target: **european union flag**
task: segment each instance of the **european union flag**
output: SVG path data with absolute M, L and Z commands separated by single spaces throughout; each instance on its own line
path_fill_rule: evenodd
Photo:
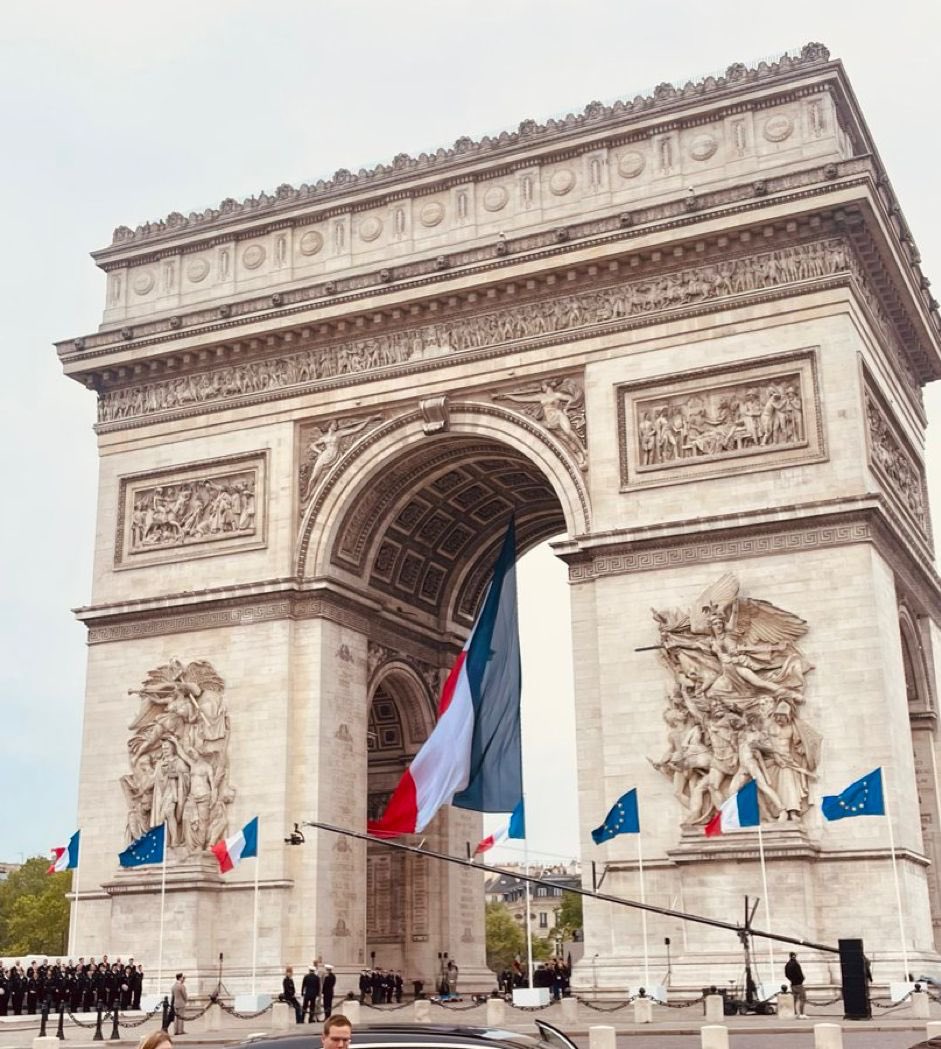
M 126 868 L 152 864 L 162 863 L 164 859 L 165 845 L 165 823 L 153 828 L 130 844 L 119 856 L 120 865 Z
M 595 844 L 600 844 L 620 834 L 640 833 L 637 791 L 635 787 L 619 798 L 609 812 L 601 826 L 591 832 Z
M 821 810 L 824 817 L 830 821 L 865 815 L 885 815 L 885 808 L 882 775 L 880 767 L 848 786 L 841 794 L 834 796 L 824 796 L 821 801 Z

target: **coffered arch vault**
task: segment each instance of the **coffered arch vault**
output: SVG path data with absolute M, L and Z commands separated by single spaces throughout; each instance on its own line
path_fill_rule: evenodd
M 577 535 L 589 530 L 590 512 L 585 476 L 566 451 L 541 429 L 517 414 L 491 404 L 462 402 L 450 404 L 447 430 L 429 435 L 418 410 L 385 422 L 352 446 L 323 480 L 301 522 L 297 562 L 299 577 L 338 577 L 390 600 L 434 616 L 465 622 L 472 619 L 510 513 L 515 514 L 520 553 L 561 532 Z

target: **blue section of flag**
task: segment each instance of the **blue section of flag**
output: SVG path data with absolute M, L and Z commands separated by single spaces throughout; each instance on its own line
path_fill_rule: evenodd
M 851 784 L 839 795 L 822 797 L 821 810 L 824 817 L 830 821 L 865 815 L 885 815 L 885 806 L 881 766 Z
M 119 856 L 120 865 L 126 868 L 152 864 L 162 863 L 164 858 L 165 844 L 165 824 L 153 828 L 130 844 Z
M 470 772 L 467 787 L 453 796 L 452 805 L 476 811 L 505 812 L 512 810 L 522 796 L 522 774 L 520 720 L 521 669 L 517 614 L 515 521 L 511 519 L 495 566 L 492 580 L 467 651 L 465 670 L 470 688 L 475 718 L 471 751 Z
M 242 828 L 242 833 L 245 840 L 245 844 L 242 850 L 240 858 L 242 859 L 254 857 L 258 856 L 258 817 L 256 816 Z
M 68 863 L 66 869 L 74 869 L 78 867 L 80 846 L 80 831 L 76 831 L 70 839 L 67 849 L 68 855 Z
M 751 780 L 737 792 L 737 805 L 740 827 L 759 826 L 760 819 L 757 784 L 755 780 Z
M 526 839 L 524 802 L 522 798 L 513 811 L 510 818 L 508 828 L 508 838 L 515 839 Z
M 636 787 L 621 796 L 608 813 L 602 825 L 591 832 L 595 844 L 600 844 L 620 834 L 634 834 L 640 832 L 639 819 L 639 809 Z

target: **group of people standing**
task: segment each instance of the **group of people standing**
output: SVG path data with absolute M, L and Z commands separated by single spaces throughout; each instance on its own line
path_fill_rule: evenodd
M 570 995 L 571 968 L 562 958 L 556 957 L 538 965 L 533 974 L 533 987 L 549 987 L 553 1001 Z M 498 989 L 505 995 L 511 995 L 514 989 L 527 986 L 528 982 L 526 970 L 521 962 L 515 960 L 512 967 L 503 970 L 498 977 Z
M 322 1017 L 325 1019 L 331 1016 L 336 980 L 332 965 L 326 964 L 319 968 L 316 962 L 311 965 L 301 981 L 301 998 L 299 1002 L 292 967 L 287 966 L 282 983 L 282 1000 L 293 1006 L 298 1024 L 308 1022 L 313 1023 Z
M 19 960 L 6 967 L 0 961 L 0 1016 L 34 1014 L 40 1011 L 44 1002 L 48 1002 L 52 1012 L 62 1007 L 72 1012 L 89 1012 L 101 1003 L 104 1008 L 139 1009 L 143 982 L 143 968 L 131 958 L 125 963 L 120 958 L 111 963 L 105 954 L 98 962 L 93 958 L 80 957 L 77 962 L 32 962 L 25 968 Z
M 361 970 L 359 978 L 359 1000 L 362 1005 L 369 999 L 369 1003 L 374 1005 L 396 1003 L 401 1002 L 403 991 L 403 979 L 399 970 L 385 970 L 381 968 Z

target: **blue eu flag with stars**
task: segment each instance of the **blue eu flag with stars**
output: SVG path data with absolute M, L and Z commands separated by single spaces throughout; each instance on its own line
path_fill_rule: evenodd
M 130 844 L 119 856 L 120 865 L 125 868 L 153 864 L 162 863 L 164 858 L 165 844 L 165 823 L 153 828 Z
M 881 767 L 849 785 L 840 795 L 822 797 L 821 810 L 824 817 L 829 821 L 864 815 L 885 815 L 885 808 Z
M 607 815 L 602 825 L 591 832 L 595 844 L 600 844 L 620 834 L 635 834 L 640 832 L 637 790 L 633 788 L 619 798 Z

